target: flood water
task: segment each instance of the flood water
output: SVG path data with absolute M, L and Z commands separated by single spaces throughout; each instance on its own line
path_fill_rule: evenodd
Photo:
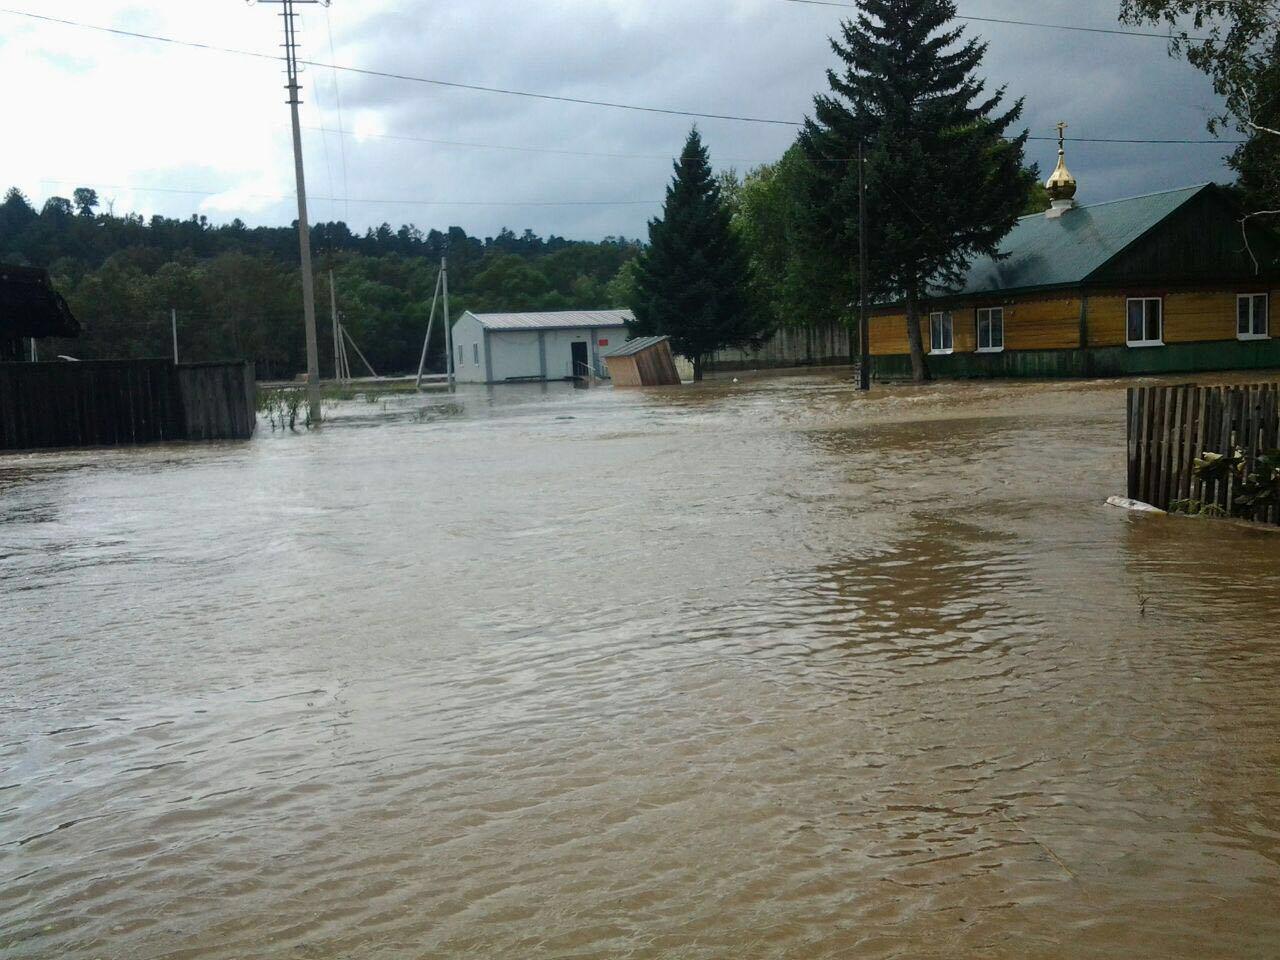
M 836 377 L 804 376 L 652 392 L 529 386 L 342 404 L 325 430 L 228 444 L 0 457 L 0 958 L 890 958 L 1276 957 L 1280 947 L 1280 535 L 1215 521 L 1131 515 L 1102 503 L 1124 489 L 1124 385 L 974 384 L 857 393 Z

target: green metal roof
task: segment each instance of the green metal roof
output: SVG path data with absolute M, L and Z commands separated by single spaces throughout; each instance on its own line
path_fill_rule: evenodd
M 961 289 L 937 290 L 936 296 L 959 296 L 1011 290 L 1075 285 L 1082 282 L 1161 221 L 1211 185 L 1203 184 L 1186 188 L 1074 208 L 1055 220 L 1039 213 L 1021 218 L 1000 246 L 1004 259 L 983 258 L 973 263 Z

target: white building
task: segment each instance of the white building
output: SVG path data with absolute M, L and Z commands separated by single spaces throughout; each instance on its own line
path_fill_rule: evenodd
M 592 372 L 602 377 L 605 372 L 600 352 L 627 339 L 626 323 L 634 319 L 629 310 L 530 313 L 464 313 L 453 326 L 456 373 L 458 382 L 495 383 L 517 380 L 562 380 Z

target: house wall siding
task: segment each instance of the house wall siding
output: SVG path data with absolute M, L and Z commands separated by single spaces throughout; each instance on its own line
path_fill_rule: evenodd
M 1063 298 L 1019 301 L 1004 307 L 1004 341 L 1006 350 L 1072 349 L 1079 347 L 1079 335 L 1081 302 L 1078 296 Z M 973 310 L 969 310 L 970 323 L 974 322 Z
M 1087 298 L 1088 344 L 1090 348 L 1126 348 L 1127 300 L 1131 297 L 1160 296 L 1163 301 L 1163 335 L 1166 346 L 1236 342 L 1237 295 L 1270 292 L 1270 314 L 1280 308 L 1280 290 L 1267 291 L 1265 285 L 1243 283 L 1224 288 L 1166 292 L 1160 288 L 1139 287 L 1121 292 L 1090 293 Z M 1005 352 L 1061 350 L 1078 350 L 1081 301 L 1079 296 L 1014 299 L 1004 304 Z M 881 357 L 909 355 L 904 313 L 893 313 L 874 316 L 870 323 L 871 355 Z M 955 354 L 975 352 L 976 307 L 1000 305 L 996 300 L 976 300 L 951 308 L 954 325 Z M 929 341 L 928 317 L 921 318 L 922 339 L 927 353 Z M 1132 366 L 1162 368 L 1157 361 L 1147 360 Z M 1276 319 L 1271 317 L 1271 330 L 1276 333 Z M 1214 364 L 1223 358 L 1215 353 Z

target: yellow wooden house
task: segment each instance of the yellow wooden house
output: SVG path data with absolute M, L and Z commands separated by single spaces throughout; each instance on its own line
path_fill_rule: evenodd
M 959 289 L 933 289 L 919 320 L 930 373 L 940 377 L 1092 376 L 1206 370 L 1280 367 L 1280 341 L 1271 339 L 1270 302 L 1280 283 L 1280 246 L 1274 234 L 1251 223 L 1244 234 L 1241 213 L 1228 192 L 1211 183 L 1092 205 L 1075 204 L 1076 182 L 1067 171 L 1061 148 L 1058 168 L 1047 184 L 1053 205 L 1048 212 L 1021 218 L 1001 246 L 1002 257 L 974 262 Z M 875 377 L 903 378 L 911 373 L 905 311 L 902 304 L 885 304 L 872 313 L 868 338 Z

